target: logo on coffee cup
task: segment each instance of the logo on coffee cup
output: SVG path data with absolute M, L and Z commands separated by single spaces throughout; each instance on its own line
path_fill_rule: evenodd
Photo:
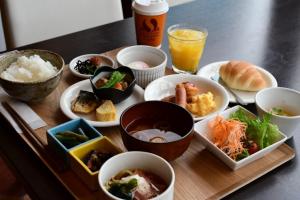
M 159 31 L 160 29 L 158 25 L 158 23 L 156 19 L 152 18 L 148 19 L 144 19 L 143 21 L 143 25 L 141 29 L 144 31 L 149 32 Z

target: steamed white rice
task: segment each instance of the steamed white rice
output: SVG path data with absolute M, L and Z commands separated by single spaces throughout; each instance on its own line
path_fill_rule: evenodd
M 44 61 L 39 55 L 33 55 L 28 58 L 29 57 L 23 56 L 19 57 L 16 62 L 12 63 L 6 70 L 1 73 L 1 78 L 12 81 L 24 82 L 28 82 L 43 81 L 55 75 L 58 71 L 59 70 L 48 61 Z

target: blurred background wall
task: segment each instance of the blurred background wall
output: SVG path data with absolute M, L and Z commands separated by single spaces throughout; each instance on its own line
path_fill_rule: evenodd
M 4 35 L 2 22 L 1 13 L 1 9 L 0 11 L 0 52 L 6 50 L 6 47 Z
M 44 1 L 36 0 L 0 0 L 0 52 L 9 49 L 43 40 L 78 31 L 97 26 L 119 20 L 123 19 L 123 17 L 129 17 L 132 15 L 131 10 L 131 0 L 117 0 L 112 1 L 92 0 L 48 0 Z M 170 7 L 193 1 L 195 0 L 167 0 L 170 6 Z M 122 5 L 124 13 L 124 6 L 126 6 L 127 12 L 122 14 Z M 52 12 L 55 8 L 56 12 Z

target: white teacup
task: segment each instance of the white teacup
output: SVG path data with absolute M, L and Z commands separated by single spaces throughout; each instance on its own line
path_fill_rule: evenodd
M 300 123 L 300 92 L 292 89 L 280 87 L 276 87 L 274 88 L 267 88 L 260 91 L 256 94 L 255 100 L 258 113 L 260 117 L 261 117 L 268 112 L 270 112 L 272 108 L 281 108 L 293 116 L 284 116 L 272 114 L 271 119 L 272 123 L 276 124 L 283 133 L 289 138 L 291 138 L 296 130 Z

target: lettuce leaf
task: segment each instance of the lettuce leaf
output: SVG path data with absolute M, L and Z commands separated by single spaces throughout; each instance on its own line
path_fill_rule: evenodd
M 262 149 L 276 142 L 281 139 L 281 135 L 279 131 L 278 127 L 270 122 L 271 116 L 269 113 L 265 115 L 264 115 L 262 119 L 258 118 L 252 118 L 254 117 L 248 115 L 245 111 L 240 108 L 235 112 L 230 115 L 230 118 L 238 120 L 247 124 L 246 134 L 249 139 L 253 140 L 259 145 L 260 149 Z

